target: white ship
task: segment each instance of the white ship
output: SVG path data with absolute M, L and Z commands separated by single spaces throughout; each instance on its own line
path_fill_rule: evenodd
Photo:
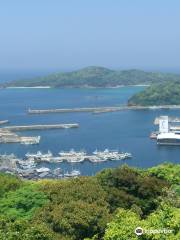
M 159 134 L 157 136 L 157 144 L 160 145 L 180 145 L 180 134 L 177 133 L 179 132 L 173 132 L 169 130 L 168 117 L 169 116 L 161 116 L 160 120 L 159 121 Z

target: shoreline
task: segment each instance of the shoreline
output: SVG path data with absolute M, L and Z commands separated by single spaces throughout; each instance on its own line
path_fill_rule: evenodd
M 109 86 L 99 87 L 89 86 L 85 85 L 87 86 L 64 86 L 60 87 L 46 86 L 34 86 L 34 87 L 29 86 L 29 87 L 22 86 L 14 87 L 16 86 L 9 87 L 5 87 L 0 89 L 54 89 L 52 88 L 57 89 L 115 89 L 127 87 L 147 87 L 151 85 L 142 84 L 138 84 L 136 85 L 125 85 Z

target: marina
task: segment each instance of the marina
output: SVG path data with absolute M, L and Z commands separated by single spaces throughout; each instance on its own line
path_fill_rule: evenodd
M 19 159 L 14 155 L 0 155 L 0 166 L 0 171 L 7 172 L 11 172 L 23 178 L 33 179 L 46 178 L 64 178 L 77 177 L 81 175 L 81 172 L 77 169 L 72 169 L 72 171 L 64 171 L 59 167 L 52 170 L 50 166 L 51 162 L 56 164 L 61 163 L 65 161 L 70 164 L 79 163 L 86 161 L 93 163 L 99 163 L 107 161 L 121 160 L 130 158 L 133 156 L 129 153 L 124 153 L 117 151 L 111 151 L 107 149 L 103 151 L 94 151 L 91 155 L 87 155 L 85 151 L 81 151 L 77 152 L 73 149 L 66 152 L 60 152 L 59 155 L 54 157 L 52 153 L 49 150 L 46 154 L 39 151 L 36 153 L 27 153 L 24 159 Z M 45 162 L 48 163 L 48 168 L 42 165 L 38 165 Z

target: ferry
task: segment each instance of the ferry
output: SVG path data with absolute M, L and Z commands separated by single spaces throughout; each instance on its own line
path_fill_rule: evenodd
M 157 136 L 157 144 L 160 145 L 180 145 L 180 134 L 178 132 L 174 132 L 170 129 L 173 127 L 169 128 L 169 121 L 168 116 L 161 116 L 161 118 L 159 120 L 159 134 Z
M 169 132 L 167 133 L 160 133 L 157 137 L 157 144 L 160 145 L 180 145 L 180 134 L 177 134 L 173 132 Z

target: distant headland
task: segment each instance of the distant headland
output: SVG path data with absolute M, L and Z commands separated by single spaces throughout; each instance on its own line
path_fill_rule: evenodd
M 5 83 L 0 87 L 40 87 L 47 87 L 59 88 L 63 87 L 70 88 L 82 88 L 111 87 L 115 88 L 116 87 L 134 85 L 150 85 L 156 83 L 161 83 L 172 80 L 173 81 L 180 81 L 180 75 L 176 74 L 166 73 L 151 72 L 147 72 L 140 70 L 133 69 L 129 70 L 123 70 L 119 71 L 113 70 L 107 68 L 94 66 L 90 66 L 76 71 L 56 73 L 41 77 L 37 77 L 29 79 L 25 79 L 17 80 Z

